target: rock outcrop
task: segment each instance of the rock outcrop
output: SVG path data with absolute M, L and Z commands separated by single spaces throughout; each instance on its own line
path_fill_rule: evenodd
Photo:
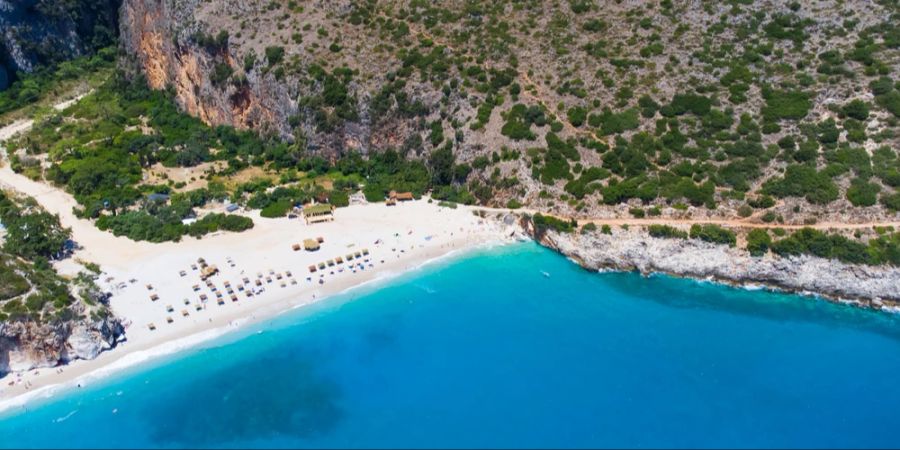
M 124 337 L 124 328 L 117 318 L 110 316 L 104 318 L 72 320 L 61 320 L 42 324 L 32 321 L 0 321 L 0 376 L 10 372 L 25 371 L 38 368 L 52 367 L 80 359 L 90 360 L 96 358 L 101 352 L 115 347 Z
M 831 299 L 850 300 L 872 308 L 894 307 L 900 304 L 900 267 L 853 265 L 811 256 L 804 256 L 784 258 L 772 255 L 753 257 L 744 250 L 692 239 L 673 239 L 655 238 L 638 229 L 624 230 L 615 228 L 610 235 L 598 232 L 565 234 L 549 231 L 538 237 L 539 242 L 567 256 L 589 270 L 611 269 L 620 270 L 635 270 L 645 274 L 656 272 L 696 279 L 710 279 L 736 285 L 760 284 L 787 291 L 816 294 Z
M 42 65 L 55 63 L 71 58 L 88 54 L 94 50 L 112 44 L 118 29 L 118 11 L 122 0 L 76 0 L 67 2 L 46 0 L 0 0 L 0 90 L 5 89 L 6 85 L 15 78 L 17 72 L 32 72 Z
M 195 15 L 202 2 L 193 0 L 175 2 L 158 0 L 129 0 L 124 2 L 120 16 L 121 44 L 127 54 L 133 57 L 152 89 L 172 88 L 179 106 L 185 111 L 211 125 L 231 125 L 240 129 L 253 129 L 261 132 L 270 131 L 289 138 L 288 117 L 297 112 L 296 102 L 289 93 L 286 86 L 278 81 L 270 74 L 252 70 L 245 73 L 246 82 L 240 84 L 230 83 L 226 86 L 215 86 L 211 79 L 217 64 L 224 64 L 231 68 L 240 66 L 226 44 L 219 46 L 203 46 L 197 43 L 196 34 L 209 32 L 197 22 Z

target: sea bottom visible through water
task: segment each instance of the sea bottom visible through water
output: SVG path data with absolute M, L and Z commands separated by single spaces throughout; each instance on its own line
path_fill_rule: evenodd
M 529 243 L 487 249 L 432 265 L 377 286 L 366 287 L 237 332 L 178 355 L 153 362 L 0 417 L 1 447 L 414 447 L 740 446 L 744 447 L 897 446 L 900 399 L 900 320 L 895 316 L 799 296 L 747 290 L 661 276 L 587 272 L 554 253 Z

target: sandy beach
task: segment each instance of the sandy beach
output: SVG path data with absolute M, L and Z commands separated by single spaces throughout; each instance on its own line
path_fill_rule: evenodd
M 83 386 L 100 375 L 213 338 L 239 326 L 255 322 L 373 281 L 398 275 L 455 252 L 503 242 L 509 234 L 495 222 L 481 219 L 465 208 L 449 209 L 420 200 L 388 208 L 382 204 L 359 205 L 337 209 L 335 222 L 307 225 L 300 219 L 263 219 L 251 213 L 256 223 L 254 229 L 241 233 L 222 233 L 199 240 L 187 239 L 179 243 L 153 244 L 132 242 L 101 232 L 73 236 L 83 248 L 74 257 L 98 263 L 104 270 L 99 284 L 113 294 L 110 302 L 112 311 L 125 322 L 127 340 L 93 360 L 77 360 L 65 366 L 13 373 L 0 380 L 0 409 L 24 404 L 28 399 L 47 396 L 65 386 Z M 292 246 L 306 238 L 323 238 L 319 251 L 292 250 Z M 219 269 L 219 273 L 209 278 L 209 285 L 200 279 L 199 257 Z M 62 261 L 59 266 L 72 265 L 71 261 Z M 310 265 L 316 265 L 316 272 L 310 272 Z
M 74 275 L 82 266 L 75 261 L 98 263 L 103 271 L 98 284 L 112 294 L 110 305 L 126 326 L 126 341 L 90 360 L 79 360 L 61 367 L 16 372 L 0 379 L 0 410 L 26 404 L 30 399 L 48 396 L 62 388 L 82 386 L 115 370 L 207 340 L 245 324 L 252 323 L 372 281 L 395 276 L 452 253 L 508 240 L 511 232 L 496 221 L 481 219 L 470 207 L 446 208 L 425 199 L 406 202 L 390 207 L 383 204 L 353 205 L 335 210 L 335 221 L 309 225 L 301 218 L 265 219 L 255 211 L 241 213 L 253 218 L 256 227 L 241 233 L 218 233 L 198 239 L 188 237 L 177 243 L 136 242 L 99 230 L 89 221 L 76 218 L 72 212 L 76 201 L 65 192 L 15 173 L 6 165 L 0 168 L 0 186 L 35 198 L 46 210 L 59 215 L 63 226 L 71 228 L 79 248 L 72 257 L 55 264 L 63 275 Z M 323 241 L 318 251 L 295 250 L 293 246 L 318 237 Z M 206 282 L 201 281 L 201 260 L 220 271 Z

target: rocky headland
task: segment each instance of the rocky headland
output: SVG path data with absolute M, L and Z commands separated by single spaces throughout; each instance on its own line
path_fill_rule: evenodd
M 644 229 L 636 226 L 630 229 L 614 228 L 609 235 L 598 231 L 583 233 L 562 233 L 550 230 L 536 235 L 529 222 L 525 230 L 543 245 L 559 252 L 589 270 L 612 270 L 637 271 L 643 274 L 660 273 L 695 279 L 709 279 L 724 283 L 742 286 L 757 285 L 793 292 L 818 295 L 830 299 L 850 302 L 860 306 L 889 310 L 900 305 L 900 267 L 853 265 L 808 255 L 783 257 L 770 254 L 760 257 L 752 257 L 746 250 L 692 239 L 671 239 L 650 237 Z

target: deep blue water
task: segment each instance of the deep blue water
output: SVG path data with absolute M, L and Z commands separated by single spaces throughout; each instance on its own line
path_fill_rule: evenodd
M 430 267 L 387 284 L 335 298 L 226 337 L 171 359 L 161 360 L 0 419 L 0 446 L 155 447 L 202 446 L 329 446 L 336 447 L 453 446 L 627 446 L 631 447 L 714 446 L 900 446 L 900 322 L 897 317 L 795 296 L 743 290 L 673 278 L 588 273 L 555 254 L 529 243 L 490 250 Z

